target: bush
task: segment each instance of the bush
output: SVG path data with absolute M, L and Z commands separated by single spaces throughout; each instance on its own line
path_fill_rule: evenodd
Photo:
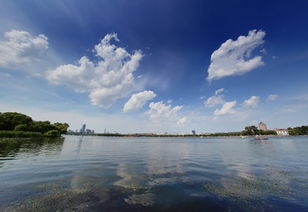
M 47 137 L 59 137 L 61 135 L 59 131 L 55 130 L 49 130 L 48 132 L 44 133 L 44 136 Z
M 264 135 L 277 135 L 277 132 L 273 130 L 264 130 L 266 131 L 263 130 L 259 130 L 259 134 Z
M 40 133 L 38 132 L 32 132 L 16 131 L 0 131 L 0 137 L 11 138 L 27 138 L 40 137 L 44 136 Z
M 14 130 L 17 131 L 29 131 L 29 127 L 25 124 L 20 124 L 16 126 Z

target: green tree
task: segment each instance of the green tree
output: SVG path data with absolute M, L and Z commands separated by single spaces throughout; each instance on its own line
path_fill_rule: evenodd
M 260 132 L 256 126 L 249 126 L 245 127 L 245 130 L 243 131 L 242 132 L 243 135 L 256 135 L 260 133 Z
M 47 137 L 59 137 L 60 136 L 60 132 L 57 130 L 49 130 L 48 132 L 44 133 L 44 136 Z
M 46 134 L 46 136 L 53 137 L 57 137 L 62 134 L 66 133 L 69 126 L 67 123 L 56 123 L 52 124 L 48 121 L 33 121 L 31 117 L 20 113 L 13 112 L 9 112 L 1 113 L 0 111 L 0 137 L 13 137 L 13 136 L 17 137 L 42 136 L 42 134 Z
M 0 114 L 0 130 L 14 130 L 17 125 L 22 124 L 28 125 L 32 122 L 32 118 L 26 115 L 20 113 L 12 112 L 6 112 Z
M 36 132 L 46 133 L 47 132 L 51 130 L 57 130 L 55 126 L 54 126 L 48 121 L 33 121 L 30 127 L 31 131 Z
M 289 134 L 292 135 L 308 135 L 308 126 L 302 126 L 300 127 L 288 128 Z
M 69 124 L 65 123 L 61 123 L 57 122 L 58 123 L 54 123 L 53 126 L 62 134 L 68 133 L 67 132 L 68 127 L 69 129 Z

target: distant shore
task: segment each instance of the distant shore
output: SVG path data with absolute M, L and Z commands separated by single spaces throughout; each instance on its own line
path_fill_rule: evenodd
M 101 133 L 97 134 L 68 134 L 66 135 L 85 136 L 93 136 L 112 137 L 168 137 L 186 137 L 205 138 L 226 137 L 243 138 L 255 137 L 255 135 L 246 136 L 238 135 L 215 135 L 209 134 L 211 135 L 199 134 L 194 135 L 190 134 L 179 135 L 177 134 L 125 134 L 113 133 L 109 133 L 103 134 L 105 133 Z M 261 136 L 272 137 L 294 137 L 293 135 L 281 136 L 283 135 L 263 135 Z M 301 135 L 304 136 L 308 136 L 308 135 Z
M 159 138 L 188 138 L 186 137 L 193 138 L 242 138 L 242 139 L 255 137 L 257 135 L 242 136 L 244 135 L 224 135 L 218 134 L 220 135 L 210 134 L 195 134 L 197 135 L 187 134 L 182 135 L 176 134 L 127 134 L 113 133 L 109 133 L 103 134 L 105 133 L 91 134 L 84 134 L 76 133 L 74 134 L 62 134 L 62 135 L 81 136 L 90 136 L 111 137 L 128 137 L 134 138 L 138 137 Z M 55 137 L 60 137 L 61 135 L 54 136 L 47 136 L 39 132 L 14 131 L 0 131 L 0 138 L 34 138 Z M 308 135 L 263 135 L 261 136 L 270 137 L 293 137 L 304 136 L 308 136 Z

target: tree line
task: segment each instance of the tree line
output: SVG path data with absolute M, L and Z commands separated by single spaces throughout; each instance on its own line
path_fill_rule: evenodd
M 2 134 L 6 134 L 11 135 L 16 134 L 23 134 L 20 132 L 32 132 L 39 133 L 42 135 L 49 137 L 57 137 L 63 134 L 67 133 L 67 130 L 69 126 L 67 123 L 61 123 L 57 122 L 52 124 L 48 121 L 34 121 L 31 117 L 21 113 L 13 112 L 3 112 L 5 113 L 0 113 L 0 131 L 2 131 Z M 14 131 L 16 132 L 11 132 Z
M 261 130 L 259 129 L 255 126 L 247 126 L 241 133 L 241 135 L 246 135 L 244 136 L 253 135 L 277 135 L 277 132 L 273 130 Z
M 288 128 L 289 134 L 292 135 L 308 135 L 308 126 L 302 126 L 300 127 Z

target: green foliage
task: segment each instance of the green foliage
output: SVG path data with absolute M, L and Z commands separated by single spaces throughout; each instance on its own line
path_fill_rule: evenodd
M 57 130 L 51 130 L 45 133 L 44 134 L 45 137 L 59 137 L 61 135 L 59 131 Z
M 290 135 L 308 135 L 308 126 L 300 126 L 302 127 L 288 128 L 288 130 Z
M 45 133 L 51 130 L 56 130 L 56 127 L 52 125 L 49 121 L 33 121 L 30 126 L 31 131 Z
M 32 137 L 45 135 L 49 137 L 56 137 L 62 134 L 66 133 L 69 126 L 67 123 L 58 123 L 52 124 L 48 121 L 33 121 L 31 117 L 20 113 L 12 112 L 6 112 L 4 113 L 0 113 L 0 137 Z M 15 132 L 9 132 L 7 131 L 14 131 Z
M 204 135 L 207 136 L 240 136 L 241 134 L 241 132 L 223 132 L 219 133 L 212 133 L 208 135 Z
M 53 126 L 62 134 L 68 133 L 67 132 L 67 130 L 69 126 L 69 124 L 65 123 L 57 123 L 59 122 L 53 124 Z
M 241 134 L 242 135 L 251 135 L 249 136 L 258 135 L 277 135 L 276 131 L 272 130 L 260 130 L 255 126 L 248 126 L 244 128 L 246 129 L 242 131 Z
M 277 135 L 277 132 L 273 130 L 259 130 L 259 134 L 262 135 Z
M 22 124 L 28 125 L 32 122 L 32 118 L 26 115 L 20 113 L 12 112 L 8 112 L 4 113 L 0 113 L 0 130 L 14 130 L 17 125 Z
M 29 131 L 29 126 L 25 124 L 21 124 L 17 125 L 14 129 L 14 131 Z
M 242 135 L 255 135 L 259 134 L 259 131 L 257 127 L 255 126 L 247 126 L 243 132 L 242 130 Z
M 17 131 L 0 131 L 0 137 L 5 138 L 27 138 L 40 137 L 44 136 L 40 133 L 38 132 L 33 132 Z

